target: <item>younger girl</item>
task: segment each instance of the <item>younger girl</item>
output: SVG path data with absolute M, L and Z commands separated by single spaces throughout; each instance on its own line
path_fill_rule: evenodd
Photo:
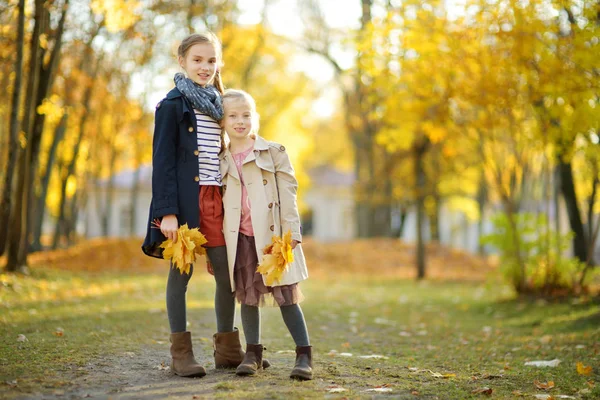
M 258 127 L 258 116 L 253 98 L 247 93 L 240 90 L 227 90 L 223 96 L 224 116 L 222 125 L 230 140 L 230 146 L 221 155 L 221 173 L 223 181 L 223 199 L 225 210 L 224 231 L 227 248 L 231 287 L 241 305 L 241 319 L 247 343 L 246 355 L 236 371 L 237 375 L 254 375 L 261 368 L 263 348 L 260 338 L 260 307 L 270 302 L 279 305 L 284 321 L 296 343 L 296 361 L 290 377 L 303 380 L 312 379 L 312 353 L 305 321 L 299 303 L 303 298 L 297 283 L 308 277 L 301 242 L 300 223 L 296 199 L 297 181 L 284 146 L 268 141 L 257 135 Z M 271 287 L 266 287 L 263 277 L 255 271 L 263 254 L 262 249 L 271 242 L 273 235 L 281 235 L 291 230 L 294 261 L 283 275 L 281 282 Z
M 190 228 L 199 228 L 208 241 L 206 245 L 207 255 L 217 274 L 222 271 L 215 298 L 218 331 L 215 335 L 215 366 L 220 367 L 237 367 L 244 357 L 237 330 L 233 327 L 235 302 L 230 289 L 225 241 L 222 233 L 223 215 L 221 192 L 221 178 L 218 154 L 223 149 L 222 130 L 220 125 L 223 115 L 221 96 L 224 91 L 219 69 L 222 64 L 221 46 L 217 38 L 210 33 L 188 35 L 181 43 L 178 49 L 178 62 L 185 74 L 177 73 L 174 79 L 176 85 L 156 107 L 153 153 L 152 199 L 146 237 L 142 249 L 147 255 L 162 258 L 162 249 L 158 246 L 166 239 L 176 240 L 178 227 L 187 223 Z M 172 361 L 171 368 L 176 375 L 189 377 L 206 375 L 205 368 L 196 362 L 192 349 L 191 333 L 186 330 L 186 292 L 188 283 L 193 273 L 193 265 L 188 274 L 181 274 L 178 269 L 171 267 L 167 283 L 166 296 L 167 310 L 171 333 L 170 337 Z M 160 220 L 160 229 L 154 229 L 152 222 Z

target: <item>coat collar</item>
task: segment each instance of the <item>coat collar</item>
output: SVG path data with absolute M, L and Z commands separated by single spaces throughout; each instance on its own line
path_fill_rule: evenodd
M 269 146 L 267 141 L 263 138 L 262 137 L 257 135 L 257 137 L 255 140 L 254 149 L 257 150 L 268 150 Z
M 270 163 L 263 160 L 265 157 L 263 152 L 263 157 L 260 157 L 262 151 L 268 151 L 269 147 L 269 143 L 259 135 L 255 140 L 252 153 L 250 152 L 244 161 L 244 164 L 249 163 L 256 160 L 257 165 L 261 168 L 274 172 L 274 169 L 272 165 L 272 159 Z M 221 173 L 223 177 L 227 173 L 228 173 L 238 180 L 240 179 L 238 173 L 237 168 L 234 163 L 233 157 L 228 147 L 223 153 L 221 157 L 226 162 L 221 164 Z M 270 160 L 270 156 L 266 158 Z

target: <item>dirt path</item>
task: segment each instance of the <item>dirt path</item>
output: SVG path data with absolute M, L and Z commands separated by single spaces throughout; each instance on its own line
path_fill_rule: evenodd
M 344 398 L 342 394 L 329 394 L 328 390 L 337 385 L 335 381 L 328 381 L 317 376 L 312 382 L 299 382 L 288 380 L 287 375 L 293 364 L 294 355 L 289 352 L 268 355 L 274 366 L 263 372 L 257 377 L 237 377 L 233 370 L 216 370 L 211 355 L 203 348 L 195 358 L 207 368 L 207 376 L 200 378 L 184 378 L 173 375 L 168 368 L 169 356 L 166 344 L 142 347 L 137 352 L 127 352 L 119 355 L 98 357 L 83 367 L 74 368 L 70 382 L 65 388 L 45 393 L 31 394 L 20 398 L 27 399 L 170 399 L 256 398 L 261 398 L 261 387 L 270 388 L 269 398 L 289 399 L 294 398 L 337 398 Z M 415 398 L 409 393 L 396 393 L 381 394 L 373 393 L 351 398 L 365 398 L 408 399 Z M 344 387 L 351 389 L 360 385 L 360 376 L 345 376 L 336 381 L 344 383 Z M 315 373 L 319 375 L 319 370 L 331 370 L 328 359 L 315 360 Z M 273 397 L 272 385 L 281 385 L 281 396 Z M 252 390 L 248 392 L 248 381 L 252 382 Z

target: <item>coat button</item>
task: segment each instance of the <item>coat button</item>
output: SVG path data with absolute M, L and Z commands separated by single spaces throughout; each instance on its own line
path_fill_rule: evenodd
M 223 190 L 226 190 L 227 186 L 228 185 L 223 185 Z
M 265 179 L 263 179 L 263 185 L 267 185 L 267 180 Z
M 282 147 L 281 145 L 279 149 L 282 151 L 285 151 L 285 147 L 282 145 Z
M 268 208 L 270 208 L 270 210 L 273 206 L 273 203 L 272 202 L 268 204 Z
M 197 182 L 199 182 L 200 178 L 197 176 L 193 178 L 195 179 L 194 180 Z
M 271 231 L 274 231 L 274 225 L 271 225 L 270 228 Z
M 197 150 L 195 150 L 194 153 L 195 156 L 198 156 L 199 155 L 199 151 Z
M 188 130 L 190 133 L 194 132 L 194 128 L 190 126 L 188 129 Z

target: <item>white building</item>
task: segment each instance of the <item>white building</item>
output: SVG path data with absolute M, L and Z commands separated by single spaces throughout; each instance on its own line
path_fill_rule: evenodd
M 132 215 L 131 208 L 132 194 L 136 175 L 134 170 L 126 170 L 116 174 L 113 178 L 112 202 L 108 222 L 108 237 L 126 237 L 130 235 L 130 224 L 133 216 L 135 219 L 133 236 L 143 237 L 146 233 L 149 208 L 152 194 L 151 190 L 152 168 L 149 164 L 139 168 L 138 183 L 138 192 L 134 215 Z M 80 227 L 87 238 L 102 236 L 102 215 L 106 207 L 108 184 L 108 179 L 97 182 L 89 182 L 88 187 L 88 198 L 85 211 L 80 222 Z
M 327 166 L 323 166 L 309 170 L 309 176 L 311 180 L 311 185 L 302 198 L 311 211 L 310 221 L 303 221 L 304 226 L 310 226 L 309 232 L 316 240 L 323 241 L 348 240 L 356 237 L 356 222 L 353 195 L 353 187 L 355 180 L 353 173 L 343 172 Z

